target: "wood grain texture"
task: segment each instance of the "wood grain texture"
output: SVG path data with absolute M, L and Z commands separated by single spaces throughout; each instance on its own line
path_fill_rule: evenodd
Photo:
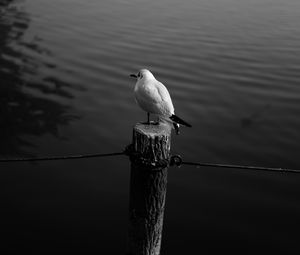
M 154 164 L 144 164 L 140 162 L 132 161 L 131 166 L 130 194 L 129 215 L 129 242 L 128 244 L 129 254 L 140 255 L 159 255 L 160 251 L 166 195 L 167 183 L 167 167 L 155 167 L 155 163 L 160 161 L 169 159 L 170 151 L 170 131 L 161 125 L 150 125 L 138 124 L 134 127 L 133 136 L 133 146 L 135 151 L 142 157 Z

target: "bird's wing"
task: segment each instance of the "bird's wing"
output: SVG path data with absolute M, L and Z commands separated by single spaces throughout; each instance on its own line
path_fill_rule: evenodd
M 160 96 L 162 102 L 161 102 L 167 115 L 171 115 L 174 114 L 174 109 L 172 101 L 169 93 L 167 89 L 162 83 L 158 82 L 157 81 L 155 88 L 156 86 L 157 91 Z
M 141 107 L 146 111 L 149 112 L 162 115 L 166 115 L 171 116 L 174 112 L 174 108 L 168 91 L 165 86 L 161 83 L 157 81 L 148 86 L 147 85 L 143 86 L 143 89 L 141 89 L 137 90 L 136 99 Z

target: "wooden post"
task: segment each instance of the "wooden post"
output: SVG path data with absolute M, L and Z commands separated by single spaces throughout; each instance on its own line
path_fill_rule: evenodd
M 157 125 L 138 124 L 134 127 L 133 132 L 131 162 L 130 198 L 129 209 L 129 234 L 128 247 L 130 255 L 159 255 L 161 243 L 163 223 L 163 219 L 165 204 L 167 184 L 167 176 L 168 162 L 170 154 L 171 135 L 171 131 L 169 127 L 161 124 Z

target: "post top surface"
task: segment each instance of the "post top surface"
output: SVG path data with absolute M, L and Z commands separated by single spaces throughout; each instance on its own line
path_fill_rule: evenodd
M 134 129 L 138 132 L 142 133 L 145 135 L 154 137 L 155 136 L 169 136 L 171 133 L 171 126 L 163 123 L 156 124 L 150 123 L 152 124 L 137 123 L 134 127 Z

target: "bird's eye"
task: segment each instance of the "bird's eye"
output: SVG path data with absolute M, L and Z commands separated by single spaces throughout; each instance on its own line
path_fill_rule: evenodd
M 140 71 L 137 76 L 140 77 L 141 77 Z

